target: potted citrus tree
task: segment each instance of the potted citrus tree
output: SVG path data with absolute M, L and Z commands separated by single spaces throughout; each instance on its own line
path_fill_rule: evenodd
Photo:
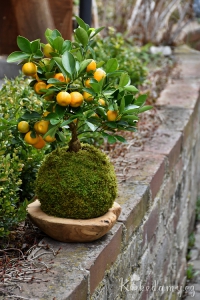
M 39 39 L 31 41 L 21 36 L 17 36 L 17 43 L 20 50 L 12 53 L 8 56 L 7 61 L 12 62 L 19 61 L 22 65 L 22 72 L 31 78 L 30 85 L 41 98 L 43 104 L 39 111 L 27 110 L 18 121 L 18 129 L 27 144 L 31 145 L 37 149 L 48 147 L 52 150 L 45 158 L 39 170 L 36 182 L 36 192 L 37 200 L 28 206 L 28 212 L 34 223 L 50 236 L 61 241 L 89 241 L 97 239 L 106 233 L 116 221 L 120 213 L 120 206 L 114 202 L 117 194 L 117 182 L 113 166 L 106 155 L 94 146 L 83 142 L 89 138 L 101 138 L 111 143 L 126 141 L 118 132 L 124 131 L 135 131 L 140 113 L 151 108 L 150 106 L 145 106 L 146 95 L 138 95 L 138 89 L 130 83 L 130 78 L 126 71 L 119 69 L 118 62 L 115 58 L 110 58 L 106 61 L 96 61 L 95 51 L 93 47 L 93 39 L 103 28 L 95 29 L 91 28 L 80 18 L 76 17 L 78 27 L 74 32 L 74 41 L 64 40 L 59 31 L 47 29 L 45 33 L 47 44 L 41 43 Z

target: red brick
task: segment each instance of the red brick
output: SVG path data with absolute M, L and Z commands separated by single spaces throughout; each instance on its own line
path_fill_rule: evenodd
M 171 106 L 182 107 L 190 109 L 194 109 L 195 106 L 198 98 L 199 88 L 199 84 L 195 82 L 188 81 L 184 81 L 178 80 L 180 81 L 176 81 L 176 83 L 169 83 L 166 88 L 162 91 L 160 96 L 158 100 L 157 98 L 156 104 L 157 106 L 168 105 L 166 106 Z
M 119 224 L 117 224 L 114 229 L 113 235 L 110 234 L 110 240 L 105 243 L 106 236 L 102 238 L 101 241 L 103 243 L 103 247 L 100 252 L 99 250 L 96 255 L 95 257 L 95 255 L 87 261 L 85 267 L 90 273 L 90 294 L 92 295 L 97 287 L 104 277 L 105 273 L 105 271 L 109 269 L 115 262 L 120 252 L 121 248 L 122 226 Z M 95 244 L 93 241 L 93 245 Z
M 149 243 L 151 240 L 155 232 L 158 225 L 159 219 L 159 214 L 160 208 L 158 203 L 157 202 L 156 207 L 155 206 L 148 216 L 146 221 L 143 226 L 143 246 L 147 243 L 145 242 Z
M 169 171 L 173 168 L 177 161 L 179 157 L 181 152 L 182 140 L 182 134 L 179 132 L 175 132 L 167 130 L 164 130 L 159 128 L 159 129 L 155 131 L 151 140 L 146 142 L 144 146 L 144 151 L 161 154 L 163 154 L 167 156 L 169 164 Z
M 165 159 L 166 159 L 164 155 L 156 154 L 147 152 L 143 151 L 145 152 L 130 152 L 125 155 L 125 159 L 129 161 L 129 165 L 134 167 L 128 170 L 128 177 L 127 182 L 129 182 L 141 184 L 149 184 L 152 196 L 152 199 L 154 199 L 160 188 L 163 182 L 164 177 L 165 173 Z
M 135 184 L 126 183 L 124 184 L 119 185 L 119 194 L 116 200 L 120 205 L 121 203 L 122 207 L 122 211 L 118 219 L 118 221 L 123 222 L 126 228 L 125 237 L 125 238 L 124 242 L 128 242 L 129 239 L 137 228 L 141 223 L 148 209 L 149 205 L 149 189 L 147 185 Z M 121 199 L 123 200 L 123 204 L 122 205 L 120 200 Z M 124 202 L 124 199 L 125 199 L 126 202 Z

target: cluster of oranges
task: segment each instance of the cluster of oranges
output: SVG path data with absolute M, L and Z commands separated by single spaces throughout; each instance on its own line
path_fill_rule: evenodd
M 56 139 L 49 136 L 43 137 L 43 135 L 47 133 L 49 125 L 49 121 L 45 120 L 41 120 L 34 124 L 34 130 L 30 130 L 29 122 L 23 121 L 19 122 L 18 129 L 20 132 L 25 134 L 24 140 L 29 144 L 38 149 L 43 148 L 47 142 L 52 142 Z M 65 90 L 60 91 L 55 95 L 56 91 L 53 95 L 44 96 L 45 100 L 49 101 L 53 100 L 54 94 L 56 101 L 59 105 L 64 107 L 69 105 L 75 108 L 81 106 L 84 100 L 90 103 L 94 98 L 91 94 L 85 91 L 81 92 L 77 91 L 68 92 L 66 88 Z M 22 68 L 22 72 L 27 76 L 31 76 L 37 81 L 34 85 L 34 89 L 37 94 L 41 95 L 45 94 L 47 89 L 53 86 L 53 84 L 48 84 L 44 80 L 40 80 L 37 74 L 37 66 L 32 62 L 26 62 Z M 93 59 L 88 65 L 86 69 L 87 74 L 88 73 L 93 76 L 87 79 L 86 79 L 84 83 L 85 87 L 90 88 L 91 86 L 91 79 L 95 79 L 98 82 L 107 76 L 104 70 L 100 68 L 98 68 L 96 63 Z M 52 47 L 48 44 L 46 44 L 43 50 L 45 57 L 40 63 L 44 65 L 48 65 L 50 61 L 51 57 L 50 53 L 54 51 Z M 62 73 L 57 73 L 52 77 L 58 80 L 67 84 L 68 84 L 72 81 L 69 77 L 65 77 Z M 112 111 L 108 110 L 107 115 L 108 121 L 116 121 L 118 114 L 116 111 Z M 98 101 L 100 105 L 105 106 L 107 102 L 103 99 L 101 97 Z
M 42 149 L 46 144 L 46 142 L 51 142 L 55 141 L 55 138 L 54 138 L 49 135 L 47 135 L 44 139 L 43 136 L 44 135 L 47 133 L 49 125 L 49 121 L 44 120 L 40 120 L 34 124 L 34 132 L 31 130 L 30 129 L 29 123 L 26 121 L 20 121 L 18 124 L 18 129 L 21 133 L 25 134 L 24 139 L 25 142 L 31 145 L 35 148 L 38 149 Z M 50 112 L 45 112 L 44 115 L 45 116 Z

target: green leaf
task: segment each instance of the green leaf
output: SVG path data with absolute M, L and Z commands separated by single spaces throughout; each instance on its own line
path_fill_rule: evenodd
M 135 115 L 123 115 L 121 118 L 121 120 L 134 120 L 138 121 L 139 119 L 140 118 Z
M 49 114 L 45 117 L 45 120 L 58 119 L 58 114 L 53 112 Z
M 62 59 L 59 57 L 54 57 L 53 59 L 56 63 L 58 67 L 65 77 L 67 76 L 67 73 L 62 63 Z
M 71 75 L 73 75 L 75 70 L 75 64 L 76 62 L 74 57 L 70 52 L 66 51 L 63 55 L 62 58 L 62 62 L 63 66 L 67 72 Z
M 104 120 L 106 117 L 106 116 L 104 108 L 100 107 L 97 107 L 96 112 L 97 114 L 103 117 Z
M 43 53 L 39 48 L 33 56 L 35 59 L 39 59 L 43 57 Z
M 94 30 L 94 34 L 90 37 L 92 38 L 105 28 L 106 27 L 101 27 L 99 28 Z
M 87 32 L 82 28 L 80 27 L 75 30 L 75 34 L 77 38 L 84 47 L 88 44 L 88 36 Z
M 106 76 L 109 77 L 120 77 L 118 76 L 124 73 L 124 71 L 120 70 L 116 70 L 116 71 L 109 73 L 108 72 Z
M 116 142 L 116 138 L 114 136 L 110 135 L 108 135 L 107 140 L 110 144 L 112 144 Z
M 58 125 L 56 124 L 60 123 L 60 119 L 50 119 L 50 123 L 53 125 Z
M 61 82 L 61 81 L 55 78 L 49 78 L 48 80 L 48 84 L 62 85 L 66 85 L 66 83 L 65 82 Z
M 48 39 L 47 38 L 51 36 L 52 32 L 52 30 L 48 28 L 47 28 L 45 32 L 45 36 L 48 41 Z
M 12 53 L 7 57 L 7 62 L 10 63 L 23 60 L 26 59 L 27 59 L 31 56 L 28 54 L 20 51 L 16 51 Z
M 127 140 L 123 137 L 118 135 L 115 135 L 115 138 L 119 141 L 123 143 L 127 142 L 125 141 Z
M 144 94 L 142 95 L 141 95 L 137 98 L 135 102 L 134 101 L 135 104 L 140 106 L 144 104 L 147 98 L 147 96 L 148 95 Z
M 139 92 L 139 90 L 134 86 L 130 85 L 128 86 L 124 86 L 124 90 L 132 92 Z
M 126 73 L 122 73 L 120 77 L 119 87 L 124 87 L 130 83 L 130 78 L 128 74 Z
M 57 133 L 61 142 L 65 142 L 66 140 L 66 139 L 63 133 L 59 131 Z
M 46 137 L 49 135 L 52 137 L 54 137 L 59 126 L 57 125 L 52 125 L 48 126 L 51 127 L 43 137 L 45 138 Z
M 96 95 L 96 93 L 91 89 L 87 88 L 83 88 L 83 92 L 84 91 L 90 94 L 95 97 Z
M 94 132 L 97 128 L 93 123 L 86 121 L 86 123 L 90 129 Z
M 131 94 L 126 95 L 124 96 L 125 102 L 125 107 L 126 107 L 132 104 L 134 100 L 134 96 Z
M 76 116 L 72 116 L 74 117 L 70 117 L 67 121 L 66 119 L 60 126 L 61 127 L 63 127 L 69 124 L 75 119 L 78 117 Z
M 57 104 L 56 103 L 55 112 L 59 117 L 60 118 L 62 118 L 64 115 L 66 111 L 66 107 L 61 106 Z
M 76 49 L 76 54 L 75 52 L 77 60 L 80 62 L 84 59 L 83 58 L 81 51 L 79 50 L 77 51 Z
M 63 43 L 62 48 L 62 54 L 66 51 L 70 51 L 72 49 L 72 45 L 71 41 L 67 40 L 66 39 Z
M 62 37 L 61 33 L 56 29 L 51 32 L 51 36 L 52 40 L 54 40 L 58 37 Z
M 24 37 L 20 36 L 18 36 L 17 39 L 17 44 L 21 51 L 23 51 L 23 52 L 31 54 L 32 52 L 31 48 L 31 44 L 29 40 Z
M 125 100 L 124 96 L 121 100 L 119 108 L 119 113 L 122 114 L 124 110 L 125 106 Z
M 141 113 L 145 111 L 149 110 L 153 108 L 153 106 L 147 105 L 148 106 L 144 106 L 140 108 L 139 109 L 139 113 Z
M 28 111 L 26 112 L 25 113 L 21 118 L 24 120 L 29 120 L 37 118 L 40 118 L 41 116 L 42 115 L 35 111 Z
M 116 58 L 113 58 L 109 59 L 107 63 L 106 62 L 106 66 L 105 69 L 106 73 L 110 73 L 116 71 L 118 68 L 118 62 Z
M 109 127 L 115 129 L 113 128 L 117 128 L 117 123 L 112 121 L 113 122 L 105 122 L 105 124 Z
M 87 31 L 87 27 L 86 24 L 80 17 L 76 16 L 75 16 L 77 22 L 80 27 L 82 28 L 86 31 Z
M 55 38 L 53 42 L 53 48 L 57 50 L 58 52 L 58 53 L 62 54 L 63 45 L 64 39 L 61 37 L 59 36 Z
M 87 66 L 91 63 L 92 59 L 88 59 L 83 61 L 80 63 L 79 75 L 83 70 L 85 70 Z
M 40 40 L 38 39 L 34 41 L 33 41 L 30 43 L 31 47 L 31 49 L 32 53 L 36 53 L 37 51 L 40 47 Z
M 100 83 L 90 83 L 91 86 L 95 93 L 99 94 L 101 92 L 102 86 Z

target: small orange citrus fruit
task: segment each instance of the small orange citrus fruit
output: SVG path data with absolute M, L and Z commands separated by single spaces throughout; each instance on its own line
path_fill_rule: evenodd
M 95 98 L 89 93 L 84 91 L 83 94 L 83 98 L 87 101 L 89 102 L 93 100 Z
M 37 72 L 37 66 L 32 62 L 28 62 L 24 64 L 22 68 L 22 73 L 23 71 L 24 75 L 29 76 L 35 76 Z
M 49 43 L 45 45 L 43 49 L 43 52 L 46 57 L 51 58 L 51 54 L 49 53 L 54 52 L 54 50 Z
M 41 95 L 41 94 L 45 93 L 40 91 L 42 89 L 46 89 L 47 87 L 46 83 L 42 81 L 40 81 L 36 83 L 35 82 L 34 89 L 36 93 Z
M 29 130 L 29 126 L 28 122 L 24 121 L 20 121 L 18 124 L 18 130 L 22 133 L 27 133 Z
M 37 149 L 42 149 L 46 144 L 46 143 L 43 138 L 39 135 L 39 139 L 37 143 L 32 145 L 34 146 L 33 147 Z
M 109 121 L 115 121 L 117 119 L 118 113 L 119 112 L 115 111 L 108 110 L 107 113 L 107 117 Z
M 57 139 L 55 137 L 51 137 L 50 135 L 47 136 L 43 139 L 47 142 L 53 142 Z
M 74 107 L 78 107 L 82 104 L 84 99 L 82 94 L 78 92 L 74 91 L 76 92 L 72 92 L 70 93 L 71 97 L 71 101 L 70 106 Z
M 55 74 L 53 78 L 54 78 L 62 82 L 66 82 L 66 79 L 62 73 L 59 73 Z
M 62 91 L 58 93 L 56 97 L 57 103 L 61 106 L 66 106 L 70 104 L 71 102 L 71 96 L 68 92 L 64 91 Z
M 91 87 L 90 83 L 90 79 L 87 79 L 85 82 L 85 86 L 89 88 Z
M 42 121 L 39 121 L 34 124 L 34 128 L 37 133 L 44 134 L 48 131 L 49 121 L 45 120 L 40 120 Z
M 106 77 L 106 74 L 104 70 L 100 68 L 99 68 L 94 72 L 93 76 L 95 80 L 96 79 L 98 82 L 102 79 Z
M 95 71 L 96 69 L 96 63 L 93 59 L 88 65 L 86 69 L 86 72 Z
M 106 104 L 105 100 L 101 98 L 98 100 L 98 101 L 100 105 L 105 106 Z
M 27 132 L 24 138 L 24 141 L 31 145 L 32 145 L 36 144 L 39 140 L 39 136 L 36 134 L 37 135 L 33 138 L 31 135 L 32 131 L 28 131 L 30 132 Z

